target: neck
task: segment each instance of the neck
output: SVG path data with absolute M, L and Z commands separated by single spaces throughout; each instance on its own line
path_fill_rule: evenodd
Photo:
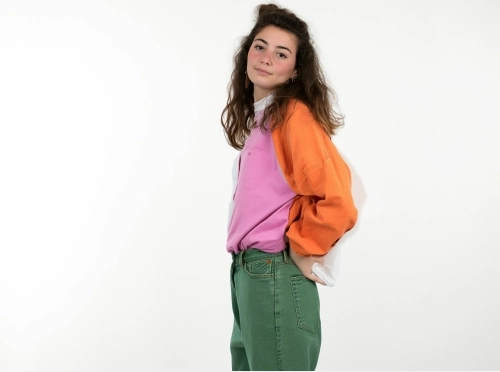
M 269 95 L 271 92 L 271 90 L 266 90 L 254 89 L 254 95 L 253 93 L 254 98 L 254 102 L 257 102 Z

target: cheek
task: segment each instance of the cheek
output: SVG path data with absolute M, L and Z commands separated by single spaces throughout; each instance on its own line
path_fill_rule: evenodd
M 295 64 L 294 62 L 283 62 L 285 63 L 281 63 L 279 66 L 280 75 L 284 75 L 288 76 L 292 74 L 293 70 L 294 70 Z
M 249 62 L 255 62 L 258 56 L 257 57 L 257 53 L 250 51 L 247 56 L 248 63 Z

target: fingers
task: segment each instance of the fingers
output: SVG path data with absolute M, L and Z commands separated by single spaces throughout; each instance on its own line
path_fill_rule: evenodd
M 317 276 L 310 270 L 314 262 L 318 262 L 320 265 L 324 264 L 324 256 L 310 256 L 306 257 L 304 256 L 299 256 L 294 252 L 290 249 L 290 256 L 296 265 L 305 277 L 313 281 L 322 285 L 326 286 L 326 283 Z
M 317 262 L 322 265 L 324 265 L 324 256 L 312 256 L 315 262 Z
M 306 275 L 307 278 L 320 284 L 326 286 L 326 283 L 317 276 L 315 275 L 317 274 L 312 273 L 309 278 Z

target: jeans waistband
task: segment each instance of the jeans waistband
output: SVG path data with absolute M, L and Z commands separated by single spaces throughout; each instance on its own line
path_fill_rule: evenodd
M 244 250 L 236 254 L 235 253 L 231 253 L 234 263 L 238 263 L 242 266 L 244 262 L 250 261 L 261 258 L 264 259 L 271 259 L 282 258 L 283 262 L 288 263 L 289 259 L 288 245 L 281 252 L 273 253 L 268 253 L 255 248 Z

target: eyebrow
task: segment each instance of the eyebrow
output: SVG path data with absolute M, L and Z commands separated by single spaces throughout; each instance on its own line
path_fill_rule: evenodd
M 255 38 L 257 39 L 254 39 L 254 43 L 256 41 L 260 41 L 266 45 L 269 45 L 269 43 L 263 39 L 259 38 Z M 282 46 L 277 46 L 277 48 L 282 49 L 284 49 L 288 51 L 292 54 L 293 54 L 289 48 Z

